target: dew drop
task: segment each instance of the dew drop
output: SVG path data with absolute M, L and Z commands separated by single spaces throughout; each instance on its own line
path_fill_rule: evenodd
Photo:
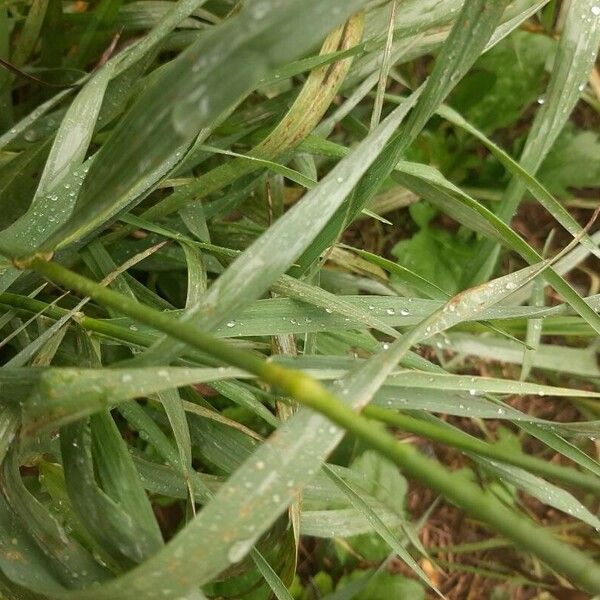
M 389 315 L 393 315 L 395 314 L 395 310 L 392 308 L 388 308 L 387 310 L 386 308 L 386 313 Z
M 226 325 L 228 328 L 233 328 L 235 325 L 235 321 L 232 320 L 227 322 Z
M 600 16 L 600 6 L 598 5 L 594 5 L 593 7 L 592 5 L 591 11 L 594 16 Z
M 236 563 L 242 560 L 244 557 L 250 550 L 252 548 L 253 542 L 252 540 L 240 540 L 232 545 L 229 550 L 227 555 L 228 559 L 231 563 Z

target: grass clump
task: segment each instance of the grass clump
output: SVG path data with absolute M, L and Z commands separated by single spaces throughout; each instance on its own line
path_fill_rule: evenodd
M 220 0 L 56 2 L 15 0 L 0 6 L 0 186 L 1 422 L 0 593 L 7 599 L 247 598 L 251 599 L 520 597 L 532 590 L 555 597 L 600 592 L 596 500 L 600 490 L 597 344 L 600 322 L 595 265 L 600 253 L 593 225 L 600 179 L 599 100 L 594 62 L 600 39 L 600 9 L 590 0 L 565 2 L 509 1 Z

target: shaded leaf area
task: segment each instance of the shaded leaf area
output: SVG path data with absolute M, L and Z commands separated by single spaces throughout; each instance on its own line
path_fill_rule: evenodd
M 600 41 L 600 8 L 594 0 L 490 2 L 483 0 L 258 0 L 98 1 L 13 0 L 0 11 L 0 116 L 0 597 L 7 600 L 97 600 L 242 598 L 248 600 L 524 598 L 536 593 L 561 598 L 600 593 L 598 537 L 600 395 L 597 336 L 600 331 L 599 240 L 594 218 L 600 182 L 600 97 L 595 59 Z

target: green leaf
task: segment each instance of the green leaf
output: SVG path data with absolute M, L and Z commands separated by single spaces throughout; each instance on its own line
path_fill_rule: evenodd
M 372 161 L 373 162 L 409 109 L 412 102 L 408 102 L 389 115 L 349 156 L 344 159 L 312 190 L 234 261 L 207 293 L 201 305 L 185 314 L 185 320 L 200 322 L 206 328 L 213 328 L 234 315 L 243 306 L 261 295 L 281 275 L 293 264 L 296 259 L 310 244 L 340 205 Z M 162 362 L 175 355 L 181 346 L 171 340 L 165 340 L 154 346 L 146 355 L 145 361 L 158 360 Z
M 146 544 L 146 551 L 150 553 L 159 549 L 163 543 L 162 536 L 153 513 L 150 502 L 145 494 L 137 473 L 132 457 L 110 413 L 100 411 L 91 417 L 90 422 L 92 441 L 92 450 L 95 466 L 99 479 L 105 492 L 123 509 L 138 531 L 137 542 Z
M 578 519 L 592 527 L 596 530 L 600 529 L 600 520 L 594 515 L 570 493 L 554 485 L 519 468 L 484 459 L 475 459 L 487 470 L 491 471 L 502 479 L 524 491 L 542 502 Z
M 530 130 L 519 163 L 527 171 L 534 176 L 559 135 L 581 94 L 581 86 L 585 83 L 594 63 L 600 42 L 600 21 L 594 13 L 596 5 L 595 0 L 575 0 L 568 5 L 565 24 L 560 39 L 550 81 L 544 97 L 544 101 L 537 113 Z M 510 221 L 522 198 L 525 188 L 523 183 L 514 178 L 502 197 L 497 214 L 505 222 Z M 476 271 L 472 281 L 476 283 L 486 279 L 495 267 L 500 247 L 487 241 L 483 246 L 479 262 L 480 268 Z
M 351 586 L 353 582 L 362 578 L 368 575 L 372 575 L 367 584 L 364 588 L 360 590 L 360 596 L 361 600 L 379 600 L 382 598 L 401 598 L 404 600 L 425 600 L 425 591 L 418 583 L 399 574 L 393 574 L 386 571 L 378 572 L 374 572 L 355 570 L 348 576 L 342 578 L 336 587 L 336 593 L 328 596 L 324 596 L 322 600 L 337 600 L 346 588 Z
M 392 250 L 401 266 L 409 269 L 418 274 L 438 287 L 451 293 L 455 293 L 462 289 L 464 274 L 467 269 L 472 248 L 472 244 L 462 240 L 448 231 L 426 227 L 415 234 L 408 240 L 404 240 L 397 243 Z
M 67 587 L 80 587 L 106 580 L 109 574 L 104 568 L 99 565 L 88 551 L 76 541 L 69 537 L 55 518 L 30 492 L 25 486 L 18 470 L 17 458 L 14 451 L 4 460 L 2 487 L 3 493 L 20 527 L 30 536 L 49 559 L 50 568 L 57 580 Z
M 499 43 L 476 62 L 470 72 L 457 86 L 449 100 L 449 104 L 458 110 L 475 126 L 488 133 L 500 128 L 509 126 L 518 120 L 528 105 L 536 101 L 541 93 L 545 66 L 555 47 L 554 41 L 548 37 L 523 31 L 516 31 L 508 38 Z
M 61 183 L 67 191 L 72 186 L 69 180 L 82 167 L 109 80 L 112 76 L 112 68 L 104 67 L 83 87 L 73 102 L 58 131 L 39 181 L 37 190 L 28 211 L 17 223 L 0 233 L 0 245 L 13 256 L 21 255 L 35 248 L 35 245 L 45 240 L 52 231 L 52 223 L 57 218 L 53 216 L 49 227 L 39 216 L 40 212 L 48 220 L 47 204 L 49 196 L 52 201 L 56 201 L 56 197 L 50 197 Z M 67 193 L 72 200 L 60 211 L 66 214 L 73 205 L 77 188 L 73 187 L 73 191 Z M 37 233 L 31 238 L 32 229 Z
M 600 187 L 600 136 L 594 132 L 577 130 L 572 126 L 566 126 L 561 133 L 552 149 L 540 167 L 538 178 L 549 190 L 558 195 L 564 197 L 569 196 L 569 188 Z
M 372 451 L 365 451 L 353 462 L 351 468 L 362 475 L 366 482 L 364 489 L 387 505 L 399 515 L 405 514 L 406 508 L 406 498 L 408 487 L 405 479 L 393 464 Z
M 442 596 L 429 581 L 428 577 L 412 556 L 399 541 L 398 537 L 380 517 L 378 513 L 372 510 L 362 494 L 359 490 L 350 486 L 333 471 L 330 468 L 325 471 L 347 496 L 353 506 L 362 513 L 373 528 L 381 538 L 419 577 L 423 582 L 430 586 L 438 595 Z M 379 497 L 383 495 L 387 496 L 385 491 L 375 484 L 373 492 Z M 389 503 L 389 497 L 385 498 Z
M 472 0 L 465 3 L 435 63 L 433 71 L 423 86 L 410 96 L 411 99 L 420 94 L 416 105 L 407 122 L 373 164 L 357 187 L 349 210 L 338 211 L 310 249 L 299 259 L 301 270 L 306 271 L 309 267 L 337 236 L 344 226 L 352 222 L 378 190 L 384 180 L 392 171 L 404 152 L 421 131 L 431 116 L 474 62 L 489 40 L 501 17 L 507 3 L 503 0 L 490 5 L 482 0 Z
M 269 0 L 265 2 L 253 1 L 248 3 L 236 14 L 210 30 L 171 63 L 152 81 L 102 147 L 94 167 L 90 170 L 72 216 L 68 223 L 46 243 L 47 249 L 79 239 L 131 204 L 142 199 L 138 196 L 157 182 L 174 165 L 169 163 L 186 149 L 199 132 L 236 105 L 271 69 L 296 57 L 316 43 L 331 29 L 363 5 L 365 0 L 338 1 L 324 5 L 316 0 L 298 1 Z M 226 64 L 230 76 L 223 79 L 222 70 Z
M 61 428 L 61 453 L 63 460 L 67 487 L 73 506 L 79 517 L 96 541 L 115 564 L 129 566 L 142 561 L 161 545 L 136 526 L 136 522 L 115 502 L 98 487 L 95 481 L 91 450 L 91 440 L 84 421 Z

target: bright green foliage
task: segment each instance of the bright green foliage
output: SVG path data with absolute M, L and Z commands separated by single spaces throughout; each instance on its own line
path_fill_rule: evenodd
M 463 563 L 435 565 L 440 549 L 423 546 L 419 533 L 430 513 L 415 521 L 408 509 L 409 489 L 418 482 L 491 535 L 474 546 L 513 544 L 522 566 L 499 565 L 499 580 L 600 593 L 595 497 L 600 493 L 600 467 L 594 442 L 600 434 L 598 344 L 600 300 L 592 261 L 600 256 L 598 233 L 585 226 L 600 185 L 597 88 L 587 83 L 600 41 L 600 8 L 596 0 L 463 0 L 90 0 L 13 0 L 0 4 L 0 598 L 4 600 L 103 600 L 239 598 L 250 600 L 422 599 L 439 592 L 427 573 L 465 569 Z M 567 516 L 573 537 L 549 529 L 521 507 L 522 493 Z M 515 398 L 542 397 L 552 406 L 574 406 L 573 423 L 528 413 Z M 458 470 L 437 459 L 443 445 L 461 456 Z M 560 232 L 553 240 L 542 227 L 555 220 Z M 515 228 L 510 220 L 523 201 L 528 203 Z M 392 559 L 403 561 L 407 577 L 390 568 Z M 311 548 L 310 572 L 304 567 L 305 547 Z

